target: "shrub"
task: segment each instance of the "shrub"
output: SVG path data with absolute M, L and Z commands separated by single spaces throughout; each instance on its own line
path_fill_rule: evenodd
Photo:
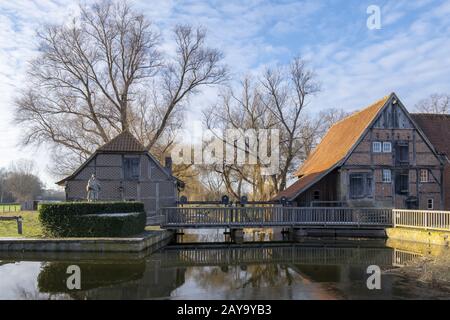
M 143 203 L 137 202 L 66 202 L 64 203 L 45 203 L 40 206 L 39 211 L 39 219 L 43 228 L 44 234 L 51 237 L 114 237 L 127 236 L 143 232 L 146 224 L 146 216 Z M 136 213 L 129 215 L 103 215 L 113 213 Z

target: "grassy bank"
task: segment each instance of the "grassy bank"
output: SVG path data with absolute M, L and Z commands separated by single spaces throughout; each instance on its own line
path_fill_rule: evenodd
M 21 238 L 19 237 L 32 238 L 42 238 L 43 236 L 41 226 L 38 217 L 38 211 L 18 211 L 20 212 L 0 213 L 3 216 L 22 216 L 23 220 L 23 234 L 19 235 L 17 232 L 17 225 L 16 221 L 0 221 L 0 238 L 8 237 Z
M 3 216 L 22 216 L 23 220 L 23 232 L 22 236 L 17 233 L 17 225 L 16 221 L 0 221 L 0 238 L 42 238 L 44 237 L 39 219 L 38 220 L 39 213 L 36 211 L 19 211 L 21 212 L 0 213 Z M 148 231 L 156 230 L 160 230 L 159 226 L 147 226 L 146 229 Z

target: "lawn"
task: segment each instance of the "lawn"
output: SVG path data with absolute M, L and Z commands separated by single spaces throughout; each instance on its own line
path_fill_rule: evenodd
M 0 221 L 0 238 L 5 237 L 13 237 L 18 238 L 22 237 L 29 238 L 42 238 L 43 236 L 41 226 L 38 217 L 38 211 L 25 211 L 2 213 L 0 209 L 0 215 L 5 216 L 22 216 L 23 220 L 23 234 L 19 235 L 17 232 L 17 225 L 16 221 Z
M 23 234 L 19 235 L 17 232 L 17 225 L 16 221 L 0 221 L 0 238 L 12 238 L 10 237 L 19 238 L 44 238 L 41 226 L 38 218 L 39 214 L 37 211 L 21 211 L 17 212 L 3 213 L 0 210 L 0 215 L 5 216 L 22 216 L 23 220 Z M 154 230 L 160 230 L 159 226 L 147 226 L 146 229 L 147 231 Z

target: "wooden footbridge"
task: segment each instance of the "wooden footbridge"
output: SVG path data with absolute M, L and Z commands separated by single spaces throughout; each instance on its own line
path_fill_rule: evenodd
M 323 207 L 306 207 L 257 206 L 253 207 L 180 207 L 162 208 L 161 211 L 162 218 L 161 227 L 167 229 L 198 228 L 228 228 L 232 229 L 249 228 L 291 227 L 298 228 L 306 227 L 311 228 L 351 228 L 380 229 L 392 226 L 393 222 L 392 209 L 380 208 L 353 208 L 337 207 L 333 208 Z

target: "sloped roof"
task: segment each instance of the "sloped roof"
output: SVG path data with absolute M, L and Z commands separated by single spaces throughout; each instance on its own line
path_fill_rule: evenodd
M 97 149 L 83 164 L 70 175 L 59 181 L 55 183 L 58 185 L 63 185 L 65 181 L 69 180 L 76 176 L 92 159 L 96 155 L 100 153 L 144 153 L 153 160 L 156 164 L 167 176 L 182 182 L 181 180 L 170 174 L 169 174 L 156 158 L 134 137 L 127 129 Z
M 450 115 L 446 114 L 438 114 L 414 113 L 410 115 L 416 123 L 422 130 L 426 136 L 430 141 L 433 145 L 438 153 L 442 154 L 446 154 L 450 160 Z
M 146 150 L 144 146 L 127 130 L 125 130 L 114 138 L 96 150 L 102 152 L 145 152 Z
M 285 198 L 290 199 L 295 196 L 302 190 L 303 190 L 313 182 L 316 181 L 316 178 L 322 175 L 322 171 L 317 173 L 313 173 L 305 176 L 299 179 L 287 188 L 276 195 L 273 200 L 279 200 L 283 197 L 287 197 Z
M 300 179 L 286 189 L 278 194 L 274 199 L 279 199 L 284 196 L 289 199 L 292 199 L 318 181 L 333 169 L 339 165 L 346 157 L 369 126 L 375 119 L 387 102 L 394 94 L 386 96 L 367 107 L 359 111 L 352 114 L 333 125 L 318 145 L 295 174 Z
M 368 107 L 349 116 L 343 119 L 332 126 L 319 144 L 295 174 L 297 176 L 307 175 L 313 173 L 325 171 L 331 168 L 345 157 L 358 140 L 365 130 L 378 114 L 390 97 L 386 96 Z

